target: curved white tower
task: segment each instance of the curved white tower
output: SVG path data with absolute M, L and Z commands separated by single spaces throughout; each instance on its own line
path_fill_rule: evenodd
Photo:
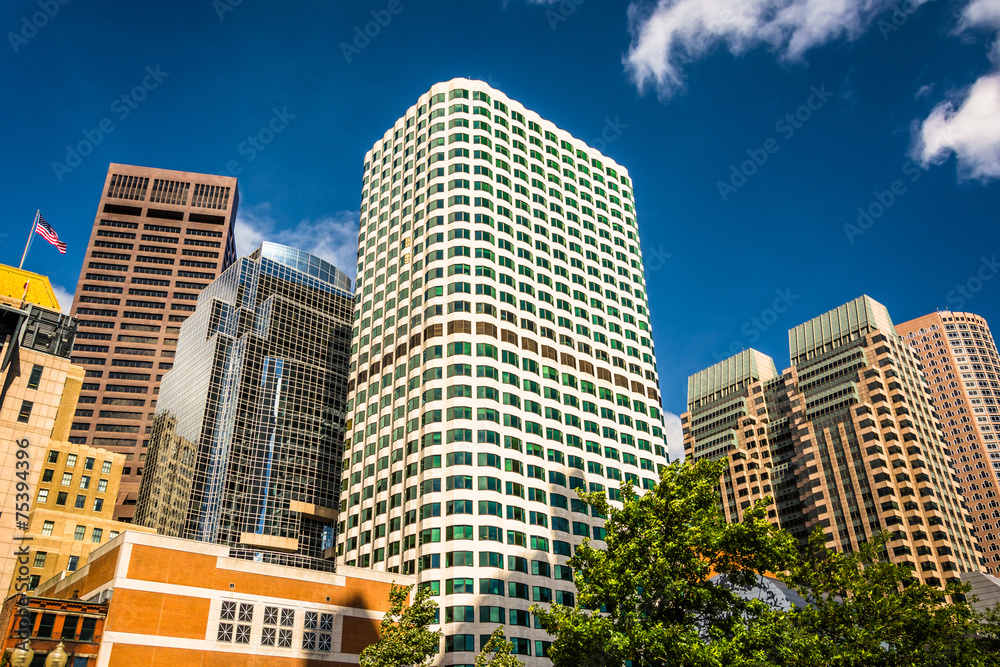
M 433 86 L 366 154 L 362 198 L 348 424 L 338 542 L 339 563 L 414 575 L 437 594 L 445 638 L 438 664 L 470 665 L 488 634 L 501 622 L 526 665 L 543 665 L 549 637 L 535 626 L 527 609 L 534 603 L 572 603 L 575 589 L 566 560 L 584 537 L 601 541 L 603 520 L 588 514 L 575 489 L 606 490 L 615 500 L 621 480 L 649 489 L 667 458 L 632 184 L 624 168 L 483 82 L 458 79 Z

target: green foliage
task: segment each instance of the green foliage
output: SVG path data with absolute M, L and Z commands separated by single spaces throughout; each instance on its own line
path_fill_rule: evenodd
M 699 461 L 693 464 L 675 462 L 662 470 L 658 486 L 639 498 L 628 484 L 622 487 L 622 509 L 611 507 L 602 494 L 580 494 L 597 511 L 607 516 L 607 550 L 595 550 L 586 540 L 569 562 L 576 569 L 577 607 L 532 608 L 544 628 L 555 637 L 549 653 L 555 667 L 621 667 L 628 660 L 637 667 L 1000 667 L 1000 609 L 979 615 L 965 599 L 969 586 L 951 583 L 943 590 L 919 583 L 907 568 L 884 561 L 887 533 L 849 554 L 826 549 L 822 530 L 816 530 L 801 554 L 793 537 L 768 523 L 765 501 L 747 509 L 740 524 L 727 524 L 718 508 L 717 486 L 726 462 Z M 745 600 L 732 589 L 753 589 L 765 572 L 781 578 L 809 602 L 803 609 L 776 610 L 759 600 Z M 710 578 L 721 573 L 729 584 Z
M 921 665 L 932 666 L 975 665 L 979 651 L 975 637 L 978 628 L 978 616 L 964 597 L 971 587 L 949 582 L 943 590 L 918 582 L 908 568 L 881 559 L 889 535 L 884 533 L 850 554 L 826 549 L 821 530 L 812 533 L 805 555 L 789 573 L 788 579 L 807 601 L 807 606 L 788 615 L 790 625 L 805 632 L 821 664 L 869 666 L 892 665 Z
M 475 667 L 523 667 L 523 663 L 510 653 L 514 646 L 505 638 L 503 625 L 494 630 L 485 646 L 475 660 Z
M 626 659 L 636 667 L 696 665 L 717 665 L 720 643 L 740 631 L 745 616 L 765 613 L 759 604 L 748 603 L 724 585 L 709 580 L 715 574 L 725 574 L 733 585 L 750 587 L 761 573 L 790 566 L 796 555 L 795 540 L 768 522 L 763 502 L 746 510 L 742 524 L 727 524 L 717 508 L 717 487 L 725 462 L 700 461 L 692 465 L 675 462 L 662 469 L 659 485 L 639 498 L 628 483 L 622 487 L 623 508 L 612 507 L 601 493 L 580 495 L 599 512 L 606 516 L 606 550 L 593 549 L 586 539 L 569 562 L 576 571 L 578 605 L 576 609 L 554 604 L 550 610 L 533 607 L 543 627 L 556 637 L 550 655 L 556 667 L 575 665 L 620 667 Z M 605 615 L 591 611 L 604 608 Z
M 435 621 L 436 602 L 429 597 L 431 590 L 418 588 L 413 603 L 408 605 L 409 596 L 412 586 L 397 586 L 393 584 L 390 590 L 390 607 L 380 624 L 379 641 L 365 648 L 360 655 L 360 667 L 428 667 L 439 648 L 441 632 L 428 629 Z

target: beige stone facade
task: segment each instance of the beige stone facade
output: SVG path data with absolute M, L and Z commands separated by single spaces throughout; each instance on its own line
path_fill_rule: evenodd
M 897 327 L 923 368 L 931 393 L 931 397 L 943 427 L 943 437 L 948 446 L 972 519 L 972 527 L 983 550 L 986 571 L 993 574 L 1000 572 L 1000 444 L 1000 359 L 987 322 L 981 317 L 972 313 L 943 311 L 931 314 L 909 321 Z
M 46 277 L 34 275 L 30 280 L 36 287 L 29 289 L 28 299 L 22 303 L 23 289 L 11 296 L 26 272 L 0 265 L 0 283 L 13 287 L 0 293 L 0 546 L 0 582 L 10 582 L 17 566 L 19 554 L 24 566 L 29 511 L 37 490 L 45 455 L 51 441 L 64 440 L 67 436 L 85 370 L 72 364 L 69 357 L 76 325 L 74 320 L 49 307 L 55 301 Z
M 85 564 L 91 551 L 129 529 L 150 532 L 155 530 L 113 520 L 113 516 L 125 455 L 63 441 L 51 443 L 44 457 L 39 480 L 35 488 L 28 530 L 28 590 L 34 590 L 39 583 L 76 570 Z M 19 577 L 14 577 L 10 583 L 9 594 L 24 591 L 18 588 Z
M 819 525 L 830 547 L 849 551 L 884 529 L 892 535 L 887 554 L 893 561 L 911 566 L 920 580 L 935 585 L 958 580 L 960 572 L 980 570 L 980 553 L 970 530 L 963 498 L 953 482 L 951 463 L 919 364 L 896 331 L 884 306 L 867 297 L 862 297 L 789 331 L 792 367 L 777 376 L 769 358 L 751 349 L 695 375 L 689 381 L 689 410 L 682 417 L 686 457 L 729 458 L 729 468 L 722 479 L 722 505 L 728 521 L 736 521 L 753 502 L 768 496 L 774 500 L 769 517 L 802 541 Z

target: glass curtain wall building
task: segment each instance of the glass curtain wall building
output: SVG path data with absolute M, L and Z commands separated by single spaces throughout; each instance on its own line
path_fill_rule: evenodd
M 163 379 L 137 511 L 137 522 L 165 534 L 230 546 L 233 556 L 329 571 L 335 566 L 334 533 L 344 433 L 353 302 L 350 279 L 330 264 L 305 252 L 266 242 L 249 257 L 243 257 L 199 295 L 198 307 L 180 331 L 176 366 Z
M 574 585 L 566 559 L 586 536 L 602 544 L 603 521 L 578 500 L 576 490 L 605 491 L 616 500 L 626 479 L 641 490 L 652 487 L 667 459 L 657 374 L 631 182 L 624 168 L 483 82 L 459 79 L 435 85 L 390 128 L 365 156 L 348 427 L 338 541 L 339 563 L 414 575 L 438 597 L 445 639 L 439 660 L 444 665 L 471 664 L 485 637 L 502 623 L 526 665 L 544 665 L 549 636 L 535 627 L 528 610 L 533 603 L 573 603 Z

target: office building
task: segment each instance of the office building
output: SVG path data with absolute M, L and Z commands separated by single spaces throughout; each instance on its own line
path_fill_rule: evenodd
M 85 367 L 87 376 L 73 423 L 71 441 L 125 454 L 127 460 L 114 518 L 132 521 L 160 381 L 164 373 L 172 367 L 180 324 L 193 312 L 198 293 L 235 260 L 234 226 L 238 200 L 236 178 L 114 164 L 109 166 L 71 311 L 80 323 L 72 362 Z
M 62 314 L 47 277 L 0 265 L 0 546 L 0 581 L 4 587 L 12 580 L 20 556 L 23 564 L 30 510 L 50 443 L 67 439 L 84 376 L 84 369 L 71 363 L 71 355 L 77 323 L 75 319 Z
M 1000 571 L 1000 439 L 1000 358 L 987 322 L 981 317 L 971 313 L 942 311 L 917 318 L 896 327 L 923 369 L 937 414 L 944 427 L 943 436 L 959 478 L 959 485 L 968 505 L 974 530 L 986 559 L 985 570 L 995 575 Z
M 653 487 L 667 458 L 632 185 L 626 169 L 481 81 L 458 79 L 432 86 L 365 154 L 356 292 L 348 432 L 339 518 L 338 564 L 413 575 L 438 597 L 444 638 L 439 665 L 470 665 L 487 636 L 501 623 L 524 663 L 542 666 L 550 637 L 533 626 L 528 609 L 535 602 L 573 604 L 575 589 L 567 559 L 586 536 L 602 545 L 603 518 L 590 515 L 576 491 L 606 491 L 614 501 L 625 480 L 641 490 Z
M 311 571 L 268 563 L 256 563 L 230 557 L 227 547 L 163 536 L 129 531 L 96 549 L 87 565 L 64 579 L 51 581 L 38 592 L 46 600 L 104 605 L 105 612 L 96 630 L 97 667 L 173 667 L 184 665 L 263 667 L 356 667 L 361 650 L 378 639 L 377 626 L 388 609 L 390 585 L 413 585 L 413 578 L 346 567 L 335 573 Z M 45 616 L 40 613 L 33 624 L 31 644 L 46 646 L 35 638 Z M 91 637 L 91 625 L 82 625 L 76 638 Z M 46 624 L 42 636 L 55 634 L 60 626 L 57 620 L 53 631 Z
M 308 568 L 333 570 L 335 563 L 334 533 L 343 452 L 353 304 L 350 278 L 327 262 L 300 250 L 265 242 L 251 255 L 241 259 L 201 292 L 194 312 L 181 328 L 175 365 L 162 382 L 135 522 L 164 534 L 228 546 L 233 556 Z
M 17 576 L 10 582 L 9 594 L 32 591 L 48 579 L 75 571 L 86 563 L 89 553 L 99 545 L 107 542 L 128 529 L 153 532 L 149 529 L 113 520 L 113 512 L 125 459 L 124 455 L 62 441 L 51 441 L 43 459 L 40 479 L 32 490 L 33 500 L 28 522 L 25 545 L 28 551 L 24 564 L 28 571 L 27 588 L 18 586 L 21 582 Z
M 959 581 L 960 572 L 980 570 L 980 556 L 961 493 L 954 483 L 951 463 L 920 364 L 895 328 L 885 307 L 866 295 L 788 331 L 791 367 L 779 376 L 771 359 L 754 350 L 745 351 L 689 378 L 688 411 L 682 417 L 686 456 L 694 459 L 728 457 L 730 465 L 721 480 L 721 503 L 728 521 L 735 522 L 754 501 L 769 496 L 774 499 L 769 516 L 803 543 L 817 526 L 821 527 L 831 548 L 850 551 L 884 529 L 893 536 L 886 548 L 892 561 L 910 566 L 921 581 L 939 586 L 948 581 Z

